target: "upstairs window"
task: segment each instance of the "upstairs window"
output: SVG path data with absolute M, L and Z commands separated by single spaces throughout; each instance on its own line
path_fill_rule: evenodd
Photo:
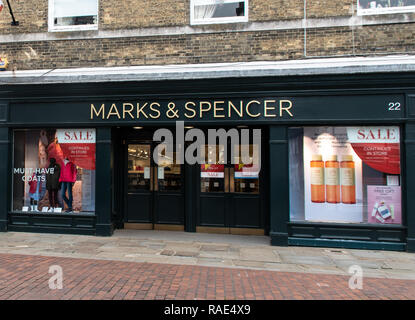
M 67 31 L 90 30 L 96 30 L 98 27 L 98 0 L 49 0 L 49 31 Z
M 240 1 L 242 0 L 191 0 L 191 25 L 202 24 L 228 23 L 241 22 L 248 22 L 248 0 Z
M 410 12 L 415 12 L 415 0 L 358 0 L 357 4 L 358 6 L 357 15 L 366 15 L 387 14 L 399 13 Z

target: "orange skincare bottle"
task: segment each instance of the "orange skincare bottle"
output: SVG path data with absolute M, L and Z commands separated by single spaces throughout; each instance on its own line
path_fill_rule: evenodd
M 340 198 L 340 182 L 339 167 L 339 163 L 337 160 L 337 155 L 329 156 L 325 163 L 325 172 L 326 194 L 326 201 L 329 203 L 340 203 L 341 199 Z
M 311 201 L 314 202 L 321 203 L 325 202 L 325 195 L 324 172 L 324 163 L 322 160 L 322 156 L 317 154 L 312 156 L 312 160 L 310 161 L 311 177 Z
M 355 164 L 351 155 L 344 155 L 340 164 L 341 188 L 341 195 L 342 203 L 348 204 L 352 204 L 356 203 L 355 179 Z

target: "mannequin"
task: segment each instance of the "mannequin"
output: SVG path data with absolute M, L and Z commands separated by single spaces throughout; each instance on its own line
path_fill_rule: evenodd
M 72 206 L 73 198 L 72 191 L 73 185 L 76 181 L 77 174 L 77 170 L 75 164 L 70 161 L 67 156 L 66 158 L 65 156 L 61 170 L 59 182 L 63 183 L 61 191 L 62 197 L 68 208 L 64 211 L 69 213 L 72 212 Z M 68 193 L 68 198 L 66 195 L 66 190 Z
M 59 182 L 61 170 L 60 165 L 56 163 L 56 159 L 54 158 L 50 158 L 49 171 L 46 177 L 46 188 L 48 191 L 50 207 L 51 209 L 48 211 L 53 212 L 55 207 L 58 205 L 58 198 Z
M 28 182 L 29 186 L 30 206 L 31 211 L 39 212 L 38 206 L 38 202 L 43 198 L 44 192 L 44 187 L 43 182 L 42 184 L 43 179 L 41 174 L 33 174 L 32 177 L 31 181 Z

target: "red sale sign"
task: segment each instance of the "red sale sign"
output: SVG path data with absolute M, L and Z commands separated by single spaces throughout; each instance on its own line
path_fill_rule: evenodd
M 4 5 L 2 1 L 3 0 L 0 0 L 0 13 L 4 7 Z
M 201 167 L 201 177 L 204 178 L 224 178 L 224 165 L 222 164 L 202 164 Z
M 348 141 L 350 142 L 353 149 L 362 161 L 369 166 L 378 171 L 390 174 L 400 174 L 400 142 L 399 127 L 349 127 L 347 130 Z
M 95 129 L 58 129 L 56 133 L 57 142 L 64 157 L 68 157 L 69 160 L 79 167 L 90 170 L 95 170 L 96 135 Z

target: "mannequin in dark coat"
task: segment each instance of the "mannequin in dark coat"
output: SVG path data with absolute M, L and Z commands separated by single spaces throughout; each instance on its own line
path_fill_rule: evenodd
M 49 199 L 49 201 L 51 208 L 55 208 L 58 204 L 58 199 L 59 181 L 61 170 L 60 165 L 56 163 L 56 159 L 54 158 L 50 158 L 49 171 L 46 178 L 46 187 L 48 191 Z

